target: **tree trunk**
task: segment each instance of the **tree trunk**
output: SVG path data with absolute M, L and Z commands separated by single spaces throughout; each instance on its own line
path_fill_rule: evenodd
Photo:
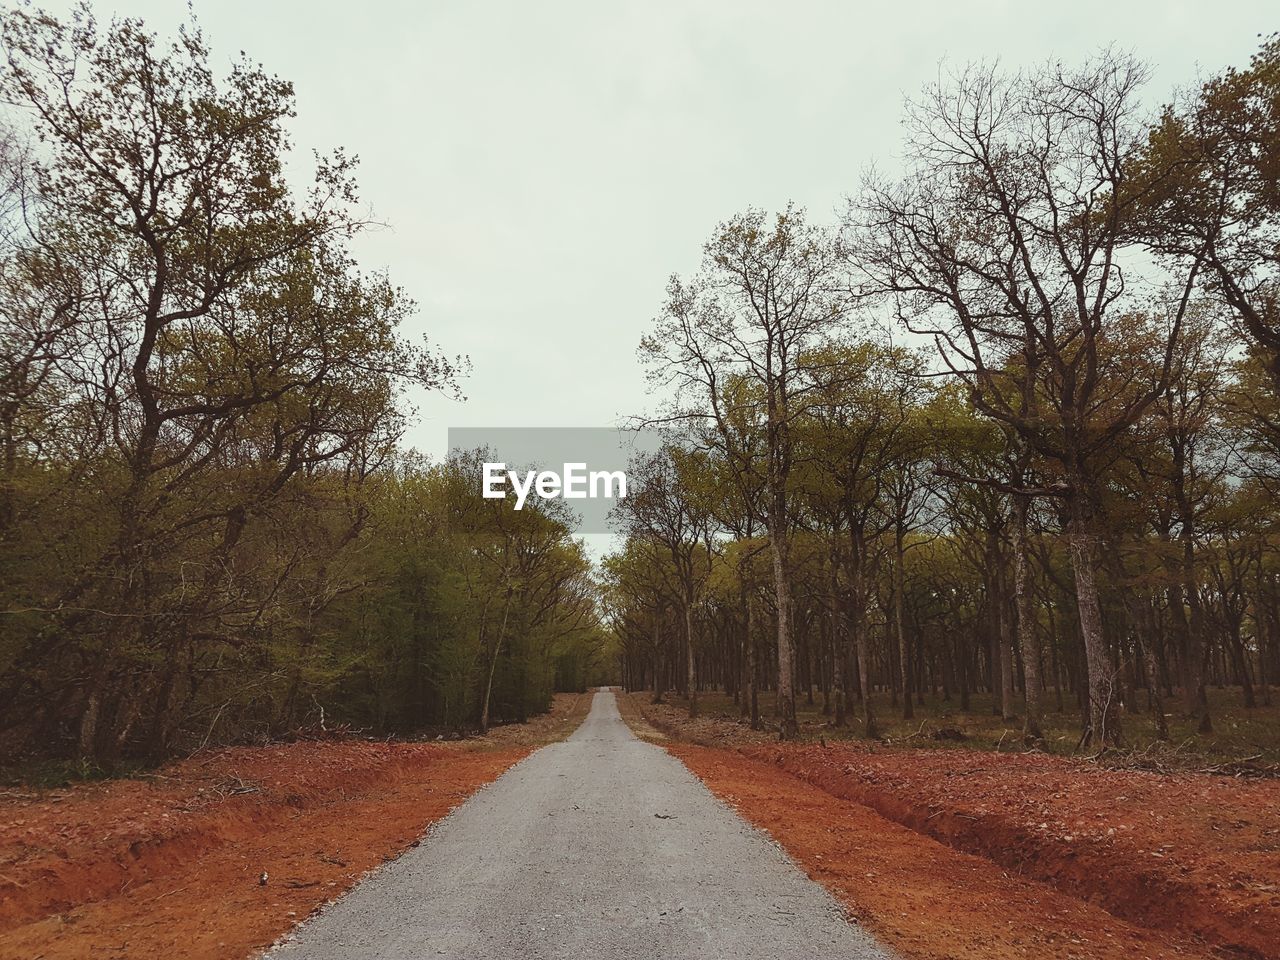
M 747 604 L 746 643 L 747 647 L 748 679 L 748 687 L 750 707 L 750 725 L 752 730 L 760 730 L 762 726 L 760 717 L 758 692 L 759 688 L 757 656 L 754 629 L 754 618 L 753 614 L 754 606 L 748 597 Z
M 838 571 L 837 561 L 833 557 L 830 566 L 830 576 L 828 585 L 831 631 L 832 678 L 832 691 L 834 711 L 832 726 L 839 728 L 844 726 L 846 721 L 847 703 L 844 676 L 844 663 L 846 652 L 844 648 L 841 611 L 839 602 Z
M 1085 501 L 1087 494 L 1078 488 L 1071 498 L 1071 527 L 1068 538 L 1076 587 L 1078 609 L 1087 670 L 1086 688 L 1088 705 L 1088 741 L 1099 748 L 1120 743 L 1121 734 L 1114 698 L 1115 681 L 1103 631 L 1091 527 L 1091 513 Z
M 687 598 L 684 604 L 687 679 L 688 693 L 688 714 L 691 719 L 696 718 L 698 714 L 697 689 L 695 665 L 695 655 L 693 631 L 692 601 Z
M 864 724 L 864 736 L 871 740 L 878 736 L 871 699 L 868 644 L 865 617 L 865 587 L 861 561 L 861 537 L 855 537 L 854 548 L 855 555 L 851 562 L 850 573 L 853 607 L 849 625 L 853 633 L 859 688 Z
M 654 686 L 654 694 L 652 702 L 656 704 L 663 703 L 665 678 L 662 660 L 660 624 L 660 610 L 656 606 L 653 615 Z
M 898 523 L 895 527 L 894 587 L 894 618 L 896 626 L 903 700 L 902 713 L 904 719 L 913 719 L 914 713 L 911 691 L 912 668 L 905 624 L 904 605 L 905 576 L 904 571 L 904 532 L 902 524 Z
M 1180 526 L 1180 540 L 1182 548 L 1180 592 L 1191 613 L 1186 631 L 1185 658 L 1183 664 L 1184 701 L 1188 714 L 1193 718 L 1198 733 L 1207 734 L 1213 732 L 1205 687 L 1205 674 L 1210 648 L 1207 642 L 1206 620 L 1201 602 L 1195 567 L 1195 519 L 1194 512 L 1184 493 L 1179 488 L 1177 496 Z
M 1016 695 L 1014 677 L 1013 625 L 1011 621 L 1007 591 L 1006 572 L 1002 570 L 998 577 L 1000 589 L 998 627 L 999 635 L 999 692 L 1000 714 L 1003 721 L 1010 721 L 1016 719 Z
M 80 718 L 78 734 L 78 746 L 77 755 L 81 763 L 86 763 L 96 758 L 97 731 L 101 700 L 97 689 L 93 689 L 88 695 L 85 706 Z
M 1150 706 L 1154 715 L 1157 740 L 1168 741 L 1169 737 L 1168 728 L 1164 713 L 1164 706 L 1160 695 L 1159 668 L 1155 648 L 1155 632 L 1154 625 L 1157 614 L 1153 603 L 1149 602 L 1143 606 L 1150 628 L 1146 631 L 1147 637 L 1143 649 L 1147 679 L 1147 687 Z
M 780 739 L 787 740 L 794 739 L 798 732 L 794 687 L 794 646 L 791 629 L 791 604 L 789 574 L 789 543 L 784 519 L 774 516 L 769 530 L 772 551 L 777 611 L 777 661 L 778 665 L 777 702 Z
M 1028 585 L 1029 567 L 1027 536 L 1027 517 L 1030 504 L 1028 496 L 1014 495 L 1014 589 L 1019 647 L 1022 653 L 1025 708 L 1024 737 L 1029 741 L 1037 741 L 1043 738 L 1042 701 L 1041 654 L 1038 629 L 1033 617 L 1032 599 Z
M 502 643 L 508 620 L 512 596 L 512 588 L 508 587 L 505 595 L 503 615 L 499 632 L 494 644 L 488 667 L 486 685 L 483 697 L 480 719 L 480 731 L 482 735 L 487 733 L 489 728 L 491 697 L 492 687 Z
M 1238 676 L 1238 681 L 1242 689 L 1242 703 L 1245 709 L 1254 709 L 1257 705 L 1257 701 L 1254 691 L 1247 656 L 1240 633 L 1240 625 L 1238 621 L 1228 624 L 1224 632 L 1230 652 L 1233 667 Z

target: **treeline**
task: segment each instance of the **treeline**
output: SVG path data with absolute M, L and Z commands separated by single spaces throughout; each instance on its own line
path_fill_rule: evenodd
M 753 209 L 718 226 L 693 277 L 672 277 L 663 309 L 641 348 L 654 382 L 673 399 L 656 417 L 673 435 L 664 454 L 635 464 L 641 488 L 620 513 L 629 534 L 623 550 L 606 560 L 605 608 L 624 649 L 625 683 L 634 688 L 681 689 L 696 712 L 698 690 L 723 686 L 759 726 L 758 690 L 775 689 L 781 735 L 794 736 L 796 693 L 820 690 L 833 723 L 877 735 L 872 694 L 884 690 L 906 718 L 927 694 L 960 700 L 988 690 L 1005 718 L 1022 717 L 1029 741 L 1041 738 L 1045 705 L 1078 710 L 1084 739 L 1100 746 L 1121 742 L 1126 724 L 1142 722 L 1163 738 L 1172 698 L 1203 733 L 1212 730 L 1206 683 L 1236 684 L 1246 708 L 1268 698 L 1280 671 L 1280 562 L 1275 484 L 1280 477 L 1280 187 L 1280 42 L 1272 37 L 1244 70 L 1230 70 L 1150 120 L 1139 106 L 1144 67 L 1112 52 L 1076 68 L 1055 64 L 1017 75 L 975 66 L 930 87 L 907 108 L 904 174 L 896 179 L 867 175 L 837 226 L 816 226 L 793 207 L 774 217 Z
M 563 520 L 544 512 L 479 507 L 465 457 L 432 467 L 396 450 L 410 388 L 454 393 L 464 362 L 408 340 L 400 330 L 414 306 L 384 277 L 362 273 L 346 249 L 361 226 L 352 160 L 340 151 L 316 160 L 313 184 L 296 194 L 282 173 L 293 101 L 291 86 L 243 59 L 218 81 L 197 28 L 165 44 L 132 19 L 98 26 L 84 10 L 65 23 L 23 6 L 4 13 L 0 95 L 10 107 L 0 141 L 0 754 L 72 756 L 100 764 L 309 727 L 349 724 L 382 732 L 482 726 L 544 710 L 555 687 L 578 689 L 599 659 L 600 631 L 588 600 L 589 568 Z

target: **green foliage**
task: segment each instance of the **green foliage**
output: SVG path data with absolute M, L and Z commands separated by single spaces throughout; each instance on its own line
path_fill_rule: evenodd
M 406 387 L 454 392 L 463 363 L 406 340 L 399 329 L 414 307 L 387 278 L 361 273 L 344 246 L 359 228 L 353 160 L 340 150 L 317 161 L 313 184 L 299 195 L 284 178 L 291 86 L 243 59 L 218 80 L 198 27 L 165 44 L 135 19 L 98 24 L 84 7 L 65 22 L 23 6 L 4 15 L 0 91 L 22 125 L 0 136 L 0 729 L 0 753 L 64 756 L 104 768 L 200 745 L 342 722 L 387 732 L 487 723 L 546 709 L 556 677 L 579 685 L 594 668 L 589 646 L 598 639 L 584 559 L 561 517 L 481 504 L 467 463 L 429 467 L 396 454 Z

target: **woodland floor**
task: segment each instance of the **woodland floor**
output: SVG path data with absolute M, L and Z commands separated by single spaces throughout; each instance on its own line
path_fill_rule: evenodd
M 970 718 L 968 740 L 942 750 L 930 744 L 927 730 L 963 725 L 965 718 L 925 715 L 893 744 L 834 739 L 815 716 L 802 717 L 808 741 L 782 745 L 770 734 L 738 723 L 724 698 L 703 698 L 701 718 L 690 721 L 678 701 L 654 706 L 648 693 L 619 696 L 621 711 L 643 737 L 662 740 L 714 792 L 779 841 L 813 878 L 828 887 L 872 931 L 909 958 L 1001 958 L 1280 957 L 1280 780 L 1266 776 L 1265 718 L 1249 717 L 1250 731 L 1242 739 L 1238 722 L 1219 714 L 1224 743 L 1125 754 L 1106 763 L 1029 751 L 997 752 L 972 746 L 996 743 L 999 719 Z
M 51 789 L 0 788 L 0 958 L 7 960 L 97 960 L 156 957 L 215 960 L 253 955 L 304 918 L 354 885 L 365 872 L 416 844 L 427 827 L 539 745 L 559 739 L 579 725 L 590 706 L 591 695 L 559 695 L 551 713 L 528 724 L 495 728 L 487 738 L 437 743 L 318 741 L 206 751 L 142 777 Z
M 1180 712 L 1181 701 L 1170 697 L 1164 705 L 1170 740 L 1163 743 L 1156 740 L 1153 715 L 1149 711 L 1128 712 L 1122 718 L 1125 748 L 1102 762 L 1127 766 L 1145 766 L 1152 769 L 1194 771 L 1227 764 L 1245 767 L 1241 772 L 1280 775 L 1280 692 L 1252 709 L 1243 708 L 1239 688 L 1209 688 L 1208 694 L 1214 731 L 1209 735 L 1196 735 L 1190 720 Z M 990 694 L 974 693 L 968 710 L 960 710 L 958 697 L 948 700 L 929 696 L 924 704 L 914 703 L 914 718 L 903 719 L 901 706 L 879 691 L 871 696 L 879 738 L 884 744 L 935 748 L 1021 750 L 1022 717 L 1006 721 L 993 711 Z M 772 742 L 777 739 L 772 691 L 760 694 L 759 709 L 765 729 L 753 731 L 739 721 L 739 708 L 728 695 L 717 692 L 699 694 L 699 722 L 687 723 L 687 701 L 669 693 L 653 713 L 682 719 L 682 736 L 707 745 L 735 746 L 750 742 Z M 846 726 L 833 729 L 819 692 L 811 704 L 802 694 L 796 703 L 801 740 L 865 740 L 858 703 L 853 703 Z M 1055 708 L 1052 691 L 1047 698 L 1041 751 L 1062 756 L 1079 755 L 1080 716 L 1075 710 Z M 938 740 L 935 735 L 945 730 L 963 738 Z

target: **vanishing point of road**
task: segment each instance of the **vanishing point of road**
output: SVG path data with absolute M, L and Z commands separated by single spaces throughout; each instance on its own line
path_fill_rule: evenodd
M 267 954 L 271 960 L 551 960 L 638 960 L 684 958 L 739 960 L 886 960 L 891 955 L 845 918 L 839 906 L 822 887 L 810 880 L 767 838 L 717 800 L 680 762 L 658 747 L 635 738 L 619 716 L 613 692 L 596 692 L 588 718 L 568 740 L 541 748 L 460 806 L 417 846 L 377 871 Z

